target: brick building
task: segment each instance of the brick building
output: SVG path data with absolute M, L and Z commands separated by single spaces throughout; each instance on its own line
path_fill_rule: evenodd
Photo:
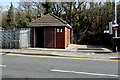
M 32 28 L 31 29 L 31 47 L 41 47 L 56 48 L 66 48 L 70 43 L 70 30 L 72 27 L 64 21 L 58 17 L 52 14 L 47 14 L 45 15 L 44 15 L 41 17 L 29 23 L 28 27 Z

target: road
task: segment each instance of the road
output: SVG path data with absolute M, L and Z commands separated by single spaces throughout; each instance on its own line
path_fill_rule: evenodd
M 87 59 L 78 58 L 76 59 L 61 57 L 62 58 L 53 56 L 52 57 L 46 56 L 28 56 L 30 55 L 24 56 L 18 55 L 14 55 L 10 54 L 12 55 L 2 55 L 2 63 L 0 67 L 2 67 L 2 77 L 5 78 L 117 78 L 118 76 L 118 61 L 107 60 Z

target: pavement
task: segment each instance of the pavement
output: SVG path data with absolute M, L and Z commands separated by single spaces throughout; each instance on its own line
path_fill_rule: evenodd
M 120 52 L 113 53 L 111 49 L 112 48 L 104 47 L 106 46 L 92 45 L 84 45 L 70 44 L 66 49 L 62 49 L 48 48 L 32 48 L 16 49 L 0 49 L 0 53 L 3 53 L 3 55 L 11 53 L 16 54 L 32 55 L 36 55 L 51 56 L 55 56 L 70 57 L 85 58 L 90 58 L 105 59 L 118 59 L 116 60 L 120 59 Z

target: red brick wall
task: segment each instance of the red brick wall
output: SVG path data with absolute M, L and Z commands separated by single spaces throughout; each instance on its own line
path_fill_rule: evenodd
M 56 31 L 56 48 L 64 48 L 65 50 L 66 46 L 67 48 L 70 43 L 70 29 L 69 29 L 65 27 L 59 29 L 62 29 L 62 32 L 57 32 L 57 28 Z
M 69 46 L 68 45 L 70 44 L 70 29 L 65 27 L 65 48 Z
M 61 27 L 63 28 L 56 28 L 56 48 L 65 48 L 65 36 L 64 38 L 65 34 L 65 27 Z M 57 32 L 57 29 L 62 29 L 62 32 Z

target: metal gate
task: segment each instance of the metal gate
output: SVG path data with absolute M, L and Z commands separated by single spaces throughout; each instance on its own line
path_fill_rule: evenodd
M 30 46 L 30 29 L 27 29 L 23 28 L 21 29 L 11 30 L 1 29 L 0 32 L 0 48 L 16 49 L 21 48 L 25 48 Z

